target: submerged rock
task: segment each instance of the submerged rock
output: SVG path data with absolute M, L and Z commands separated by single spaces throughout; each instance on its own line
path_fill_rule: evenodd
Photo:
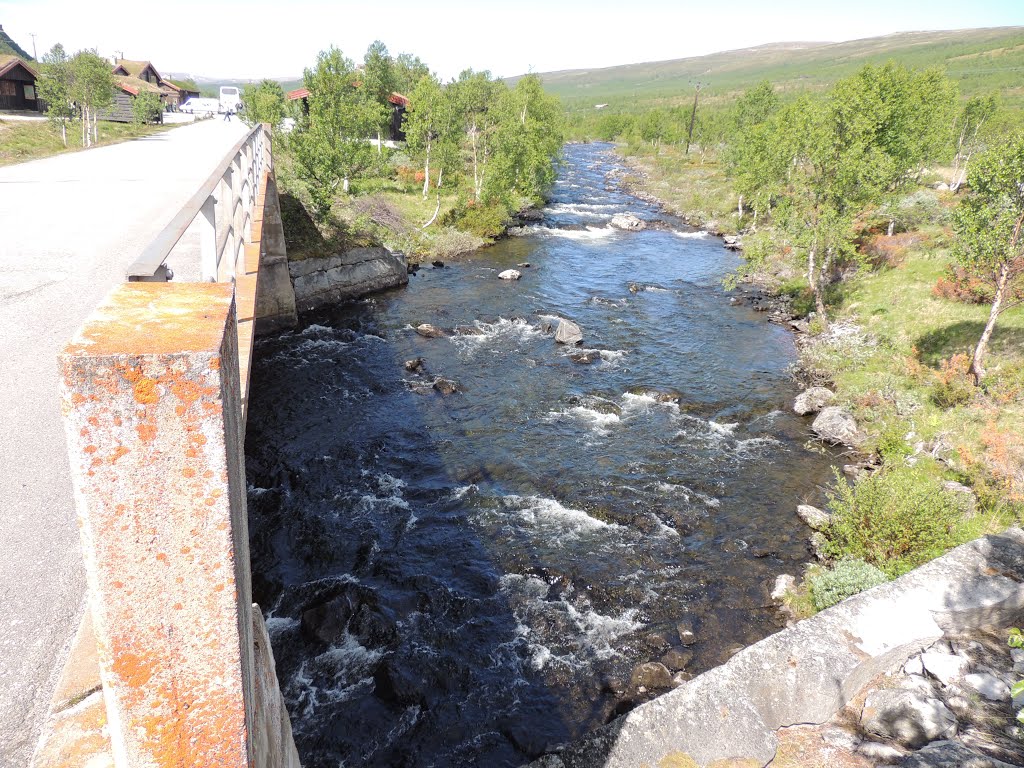
M 577 324 L 565 319 L 561 319 L 555 333 L 555 341 L 562 344 L 572 345 L 582 342 L 583 338 L 582 330 Z
M 861 717 L 861 725 L 865 731 L 880 737 L 891 739 L 906 747 L 917 748 L 941 738 L 949 738 L 957 732 L 956 716 L 939 700 L 914 691 L 895 689 L 878 689 L 867 695 Z
M 672 688 L 674 685 L 671 672 L 665 665 L 659 662 L 647 662 L 640 665 L 634 669 L 630 680 L 631 687 L 639 692 Z
M 796 580 L 794 576 L 787 574 L 780 574 L 775 581 L 770 596 L 773 601 L 782 601 L 787 593 L 791 591 L 796 586 Z
M 835 396 L 833 392 L 823 387 L 811 387 L 797 396 L 794 402 L 793 411 L 799 415 L 805 415 L 819 412 L 833 401 Z
M 579 364 L 588 365 L 593 363 L 601 359 L 600 352 L 593 350 L 588 350 L 586 351 L 574 352 L 569 355 L 570 359 Z
M 812 424 L 812 429 L 822 440 L 835 444 L 841 444 L 853 447 L 857 447 L 863 444 L 865 437 L 859 429 L 855 419 L 848 411 L 836 406 L 828 406 L 821 411 Z
M 617 213 L 612 218 L 610 222 L 610 226 L 620 229 L 630 231 L 639 231 L 646 228 L 646 222 L 633 214 L 629 213 Z
M 444 268 L 445 265 L 443 261 L 437 260 L 431 262 L 433 267 L 436 268 Z
M 422 372 L 424 362 L 423 358 L 416 358 L 414 359 L 405 361 L 404 366 L 407 371 L 412 372 Z
M 443 337 L 446 335 L 443 330 L 433 325 L 424 323 L 416 327 L 416 333 L 426 338 L 438 338 Z
M 512 269 L 508 269 L 499 273 L 498 278 L 504 280 L 518 280 L 521 278 L 521 274 L 518 270 Z

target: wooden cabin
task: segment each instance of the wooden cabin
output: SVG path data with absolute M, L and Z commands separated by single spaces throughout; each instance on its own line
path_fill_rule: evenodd
M 162 78 L 151 62 L 122 59 L 118 59 L 114 65 L 113 72 L 116 78 L 133 78 L 157 87 L 161 93 L 161 100 L 164 105 L 175 108 L 191 95 L 198 95 L 198 93 L 190 93 L 183 95 L 184 89 L 180 86 Z
M 0 110 L 25 110 L 40 111 L 42 104 L 36 93 L 36 83 L 38 76 L 35 70 L 28 64 L 17 56 L 6 54 L 0 54 Z
M 165 104 L 165 93 L 159 86 L 145 80 L 129 76 L 114 74 L 115 85 L 114 100 L 112 105 L 100 113 L 100 119 L 116 122 L 132 122 L 134 118 L 133 103 L 134 99 L 141 92 L 146 91 L 156 94 Z
M 167 104 L 175 109 L 183 103 L 189 98 L 201 96 L 201 92 L 197 89 L 183 82 L 164 79 L 160 84 L 167 94 Z

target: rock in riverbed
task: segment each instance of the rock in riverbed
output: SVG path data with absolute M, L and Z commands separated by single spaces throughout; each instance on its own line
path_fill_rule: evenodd
M 639 231 L 646 228 L 646 222 L 633 214 L 627 213 L 618 213 L 613 216 L 610 222 L 610 226 L 620 229 L 630 231 Z
M 423 358 L 417 358 L 405 361 L 404 366 L 407 371 L 417 373 L 422 371 L 424 362 Z
M 460 391 L 460 387 L 455 381 L 443 378 L 438 378 L 433 384 L 434 389 L 444 395 L 450 395 Z
M 815 531 L 822 531 L 831 523 L 831 516 L 826 512 L 816 507 L 810 505 L 802 504 L 797 506 L 797 514 L 801 519 L 806 524 Z
M 795 400 L 793 408 L 795 413 L 799 415 L 805 415 L 819 412 L 833 401 L 835 396 L 833 392 L 823 387 L 811 387 L 798 395 Z
M 823 440 L 830 443 L 858 447 L 864 442 L 865 436 L 859 429 L 854 417 L 842 408 L 835 406 L 828 406 L 821 411 L 812 424 L 812 430 Z
M 582 342 L 583 336 L 581 328 L 575 323 L 565 319 L 561 319 L 555 332 L 555 341 L 562 344 L 573 345 Z
M 416 333 L 426 338 L 440 338 L 446 335 L 443 330 L 433 325 L 424 323 L 416 327 Z
M 508 269 L 499 273 L 498 278 L 504 280 L 518 280 L 521 278 L 521 274 L 518 270 L 512 269 Z

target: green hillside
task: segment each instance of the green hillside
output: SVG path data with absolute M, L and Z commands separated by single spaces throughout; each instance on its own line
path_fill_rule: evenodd
M 15 55 L 27 61 L 33 61 L 33 57 L 24 50 L 3 30 L 2 26 L 0 26 L 0 54 Z
M 962 93 L 969 96 L 983 91 L 999 90 L 1005 103 L 1024 106 L 1024 26 L 981 29 L 901 33 L 840 43 L 793 42 L 773 44 L 676 60 L 625 65 L 599 69 L 561 71 L 541 74 L 546 90 L 560 97 L 569 111 L 592 109 L 595 104 L 608 103 L 612 110 L 624 111 L 653 106 L 670 106 L 691 100 L 695 81 L 703 84 L 709 96 L 726 96 L 767 79 L 784 88 L 824 87 L 867 63 L 883 63 L 891 58 L 913 67 L 943 66 L 951 78 L 959 82 Z

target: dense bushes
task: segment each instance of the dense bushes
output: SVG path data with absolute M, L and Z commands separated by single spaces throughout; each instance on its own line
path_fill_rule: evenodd
M 826 554 L 834 558 L 858 558 L 876 566 L 891 577 L 897 576 L 943 553 L 958 543 L 958 528 L 964 511 L 955 496 L 944 491 L 940 481 L 920 466 L 892 466 L 875 473 L 852 486 L 837 472 L 835 488 L 829 494 L 829 505 L 834 517 L 826 532 Z

